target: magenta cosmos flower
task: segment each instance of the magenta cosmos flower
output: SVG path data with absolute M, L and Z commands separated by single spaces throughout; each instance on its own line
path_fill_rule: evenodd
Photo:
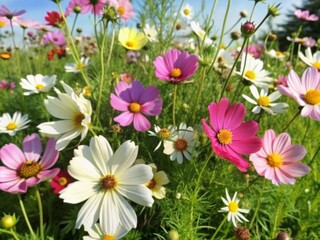
M 181 52 L 180 50 L 176 49 L 171 49 L 165 53 L 165 56 L 159 56 L 155 59 L 154 64 L 156 72 L 156 76 L 161 80 L 177 83 L 181 82 L 189 78 L 194 74 L 198 67 L 198 57 L 185 51 Z
M 273 184 L 277 185 L 282 184 L 295 184 L 295 177 L 300 177 L 305 175 L 311 170 L 308 166 L 298 161 L 302 159 L 305 155 L 306 151 L 304 147 L 300 145 L 291 145 L 291 140 L 290 136 L 286 133 L 281 133 L 277 137 L 272 129 L 268 129 L 265 133 L 262 139 L 263 146 L 259 151 L 250 155 L 250 161 L 252 161 L 255 169 L 259 175 L 263 176 L 267 179 L 271 180 Z
M 60 47 L 64 47 L 66 44 L 66 42 L 63 33 L 59 30 L 52 32 L 47 32 L 47 33 L 43 35 L 43 37 L 41 41 L 41 44 L 44 45 L 48 43 L 51 43 L 56 46 Z
M 313 14 L 310 15 L 310 12 L 308 10 L 302 11 L 300 9 L 296 9 L 294 13 L 296 16 L 298 18 L 305 21 L 318 21 L 319 17 Z
M 202 120 L 202 124 L 205 132 L 211 141 L 213 150 L 217 155 L 231 162 L 237 166 L 240 171 L 245 172 L 251 165 L 240 155 L 248 155 L 258 151 L 262 145 L 261 140 L 256 135 L 259 129 L 258 124 L 254 121 L 243 122 L 246 112 L 244 105 L 241 103 L 237 103 L 230 105 L 228 98 L 222 98 L 219 103 L 212 102 L 208 107 L 211 127 L 207 124 L 205 119 Z
M 59 192 L 68 186 L 73 180 L 73 178 L 69 175 L 68 171 L 61 171 L 53 178 L 52 179 L 50 183 L 51 188 L 53 189 L 53 193 L 55 194 L 59 194 Z
M 304 72 L 301 78 L 301 80 L 294 70 L 290 70 L 288 77 L 287 83 L 288 87 L 281 85 L 278 86 L 278 90 L 282 93 L 294 99 L 302 108 L 301 112 L 301 116 L 305 117 L 309 117 L 314 120 L 320 121 L 320 76 L 316 67 L 308 67 Z
M 23 151 L 14 144 L 7 144 L 0 149 L 0 158 L 5 166 L 0 166 L 0 189 L 7 192 L 14 193 L 25 193 L 28 188 L 48 179 L 50 179 L 58 174 L 60 170 L 59 168 L 50 169 L 57 161 L 59 154 L 58 150 L 56 148 L 56 143 L 54 138 L 49 138 L 48 142 L 44 153 L 40 161 L 40 157 L 42 150 L 42 145 L 39 136 L 35 133 L 25 137 L 23 141 Z
M 122 126 L 128 126 L 133 122 L 134 128 L 138 131 L 146 131 L 150 129 L 150 123 L 144 115 L 151 116 L 155 116 L 160 114 L 162 110 L 162 101 L 159 97 L 159 92 L 157 88 L 152 86 L 144 89 L 142 84 L 138 81 L 133 81 L 129 84 L 125 82 L 121 81 L 117 85 L 115 89 L 115 94 L 111 94 L 110 102 L 112 107 L 116 110 L 124 112 L 118 116 L 113 119 L 117 122 Z
M 5 17 L 10 20 L 14 17 L 19 16 L 25 13 L 27 11 L 23 10 L 15 11 L 10 11 L 7 7 L 2 5 L 0 8 L 0 17 Z

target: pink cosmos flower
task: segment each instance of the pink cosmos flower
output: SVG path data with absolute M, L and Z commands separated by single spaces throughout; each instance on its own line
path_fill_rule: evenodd
M 303 38 L 304 42 L 303 41 L 302 45 L 307 48 L 309 47 L 311 48 L 315 46 L 316 46 L 317 43 L 316 40 L 311 37 L 305 37 Z
M 83 6 L 89 10 L 87 11 L 91 11 L 91 13 L 98 15 L 102 15 L 103 13 L 103 9 L 107 2 L 107 0 L 83 0 Z
M 14 90 L 16 86 L 14 82 L 7 82 L 6 80 L 2 80 L 0 83 L 0 89 L 3 89 L 12 91 Z
M 304 72 L 301 78 L 301 80 L 294 70 L 290 70 L 288 77 L 288 82 L 287 80 L 288 87 L 282 86 L 284 85 L 279 85 L 278 90 L 282 93 L 292 98 L 302 107 L 301 114 L 302 117 L 309 117 L 314 120 L 320 121 L 320 76 L 316 67 L 308 67 Z
M 38 29 L 39 29 L 39 25 L 41 25 L 41 23 L 37 21 L 29 19 L 25 19 L 20 17 L 16 17 L 12 19 L 22 28 L 25 29 L 29 28 Z
M 121 19 L 125 21 L 127 21 L 131 19 L 135 16 L 135 13 L 133 9 L 133 5 L 131 4 L 130 0 L 109 0 L 108 3 L 108 5 L 114 7 L 118 13 Z
M 295 13 L 296 17 L 304 21 L 318 21 L 319 17 L 313 14 L 310 15 L 310 12 L 308 10 L 302 11 L 300 9 L 296 9 L 298 10 L 295 10 L 294 15 Z
M 285 87 L 288 87 L 287 80 L 288 82 L 288 78 L 287 76 L 279 75 L 278 78 L 275 83 L 277 85 L 275 86 L 282 85 Z
M 27 11 L 23 10 L 15 11 L 10 11 L 7 7 L 2 5 L 0 8 L 0 17 L 5 17 L 10 20 L 14 17 L 19 16 L 25 13 Z
M 257 122 L 251 120 L 246 122 L 243 122 L 246 112 L 244 104 L 240 103 L 230 104 L 228 98 L 222 98 L 219 103 L 212 102 L 208 107 L 211 127 L 207 124 L 205 119 L 202 120 L 202 123 L 204 131 L 211 141 L 213 150 L 217 155 L 229 161 L 237 166 L 240 171 L 246 172 L 251 165 L 240 155 L 247 155 L 256 152 L 260 149 L 262 144 L 260 139 L 256 135 L 259 129 Z
M 264 51 L 264 47 L 263 44 L 251 44 L 248 48 L 248 53 L 252 54 L 253 57 L 257 59 L 258 58 L 259 58 Z M 244 50 L 246 53 L 246 48 Z
M 158 56 L 153 63 L 155 67 L 156 72 L 156 76 L 161 80 L 167 81 L 175 83 L 179 83 L 193 76 L 198 67 L 198 57 L 185 51 L 181 52 L 180 50 L 176 49 L 171 49 L 165 53 L 165 56 Z
M 267 179 L 271 180 L 273 184 L 277 185 L 282 184 L 295 184 L 295 177 L 300 177 L 305 175 L 311 170 L 308 166 L 298 161 L 302 159 L 305 155 L 306 151 L 304 147 L 300 145 L 291 145 L 291 140 L 290 136 L 286 133 L 282 133 L 276 136 L 274 130 L 270 129 L 265 132 L 265 133 L 262 139 L 263 146 L 258 152 L 251 154 L 249 159 L 253 162 L 254 167 L 258 174 L 265 177 Z
M 61 171 L 51 180 L 50 185 L 53 190 L 54 195 L 55 194 L 59 194 L 59 192 L 68 186 L 68 184 L 72 182 L 73 180 L 73 178 L 69 175 L 68 171 Z
M 41 44 L 44 45 L 48 43 L 51 43 L 55 45 L 56 46 L 60 47 L 64 47 L 66 44 L 66 42 L 63 33 L 59 30 L 52 32 L 47 32 L 47 33 L 43 35 L 43 37 L 41 41 Z
M 133 122 L 134 128 L 138 131 L 145 131 L 149 130 L 151 126 L 149 120 L 143 115 L 151 116 L 155 116 L 160 114 L 162 110 L 162 101 L 159 97 L 159 91 L 156 87 L 152 86 L 144 89 L 142 84 L 138 81 L 133 81 L 129 84 L 121 80 L 117 85 L 115 89 L 115 94 L 111 94 L 110 102 L 112 107 L 116 110 L 124 112 L 118 116 L 113 119 L 117 122 L 122 126 L 128 126 Z
M 79 13 L 83 14 L 88 12 L 90 10 L 88 6 L 89 5 L 85 5 L 83 0 L 70 0 L 66 10 L 65 15 L 67 16 L 71 13 Z
M 0 149 L 0 157 L 4 166 L 0 166 L 0 189 L 10 193 L 25 193 L 29 188 L 55 176 L 59 173 L 60 169 L 58 168 L 50 169 L 57 161 L 59 154 L 58 150 L 56 148 L 56 142 L 54 138 L 49 139 L 44 153 L 40 161 L 40 157 L 42 150 L 42 145 L 39 136 L 34 133 L 33 134 L 26 136 L 23 141 L 23 152 L 19 147 L 14 144 L 7 144 Z

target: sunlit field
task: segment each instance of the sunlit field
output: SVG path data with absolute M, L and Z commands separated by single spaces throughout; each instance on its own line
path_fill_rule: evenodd
M 303 35 L 303 28 L 320 21 L 313 9 L 296 8 L 291 13 L 298 25 L 282 46 L 270 22 L 281 15 L 281 5 L 262 0 L 248 1 L 252 7 L 240 12 L 232 7 L 231 0 L 224 1 L 223 19 L 212 21 L 217 11 L 217 0 L 208 2 L 199 9 L 182 1 L 165 0 L 157 1 L 146 0 L 134 5 L 128 0 L 64 0 L 64 5 L 58 0 L 52 0 L 51 9 L 43 9 L 44 19 L 40 22 L 24 17 L 25 10 L 0 6 L 0 210 L 0 239 L 42 240 L 85 239 L 113 240 L 117 239 L 136 240 L 211 240 L 216 239 L 259 240 L 311 240 L 320 239 L 319 196 L 320 49 L 320 41 Z M 90 33 L 85 32 L 78 21 L 90 16 Z M 256 6 L 264 9 L 264 17 L 257 16 Z M 228 26 L 228 18 L 236 15 L 237 20 Z

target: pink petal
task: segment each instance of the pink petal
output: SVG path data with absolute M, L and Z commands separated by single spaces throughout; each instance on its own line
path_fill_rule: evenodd
M 129 88 L 131 88 L 131 83 L 123 82 L 125 81 L 121 81 L 116 85 L 115 90 L 115 92 L 117 96 L 120 96 L 121 93 L 125 91 Z M 128 101 L 129 99 L 131 100 L 129 96 L 129 93 L 128 95 Z M 128 91 L 127 92 L 128 94 Z
M 256 135 L 259 130 L 259 126 L 257 122 L 251 120 L 244 123 L 243 123 L 235 129 L 233 129 L 232 134 L 233 134 L 232 139 L 235 140 L 239 140 L 251 137 Z
M 241 140 L 235 140 L 229 145 L 233 150 L 239 154 L 243 154 L 248 155 L 256 152 L 260 150 L 262 146 L 262 143 L 260 138 L 256 137 L 250 137 L 252 138 L 248 138 Z
M 159 91 L 156 87 L 152 86 L 145 88 L 144 90 L 140 97 L 139 102 L 139 103 L 143 105 L 144 103 L 153 101 L 154 100 L 159 96 Z
M 171 69 L 167 69 L 162 56 L 158 56 L 154 62 L 153 63 L 155 67 L 156 71 L 156 77 L 163 80 L 168 80 L 169 78 L 170 70 L 171 72 L 172 68 Z
M 6 144 L 5 146 L 1 148 L 0 153 L 0 157 L 3 163 L 8 167 L 12 169 L 18 169 L 22 163 L 23 163 L 27 160 L 26 159 L 23 153 L 20 148 L 19 148 L 14 144 Z
M 13 181 L 19 179 L 19 175 L 18 175 L 16 170 L 12 170 L 7 168 L 8 167 L 0 166 L 0 182 L 8 182 Z
M 205 119 L 202 119 L 202 123 L 203 129 L 204 131 L 211 141 L 213 141 L 217 142 L 216 138 L 216 134 L 218 134 L 207 124 Z
M 287 163 L 295 162 L 301 160 L 306 154 L 306 150 L 303 146 L 299 145 L 291 145 L 282 151 L 281 154 L 282 155 L 284 164 Z
M 291 139 L 288 133 L 282 133 L 276 137 L 273 141 L 272 148 L 272 152 L 278 153 L 282 153 L 285 149 L 291 145 Z
M 302 108 L 301 112 L 301 116 L 304 117 L 309 117 L 312 113 L 314 106 L 312 105 L 307 104 Z
M 147 118 L 142 115 L 141 113 L 138 113 L 134 114 L 133 122 L 134 128 L 138 131 L 142 132 L 146 131 L 150 129 L 151 125 Z
M 310 115 L 309 115 L 311 119 L 318 121 L 320 121 L 320 105 L 313 105 L 313 108 Z
M 51 179 L 57 175 L 60 171 L 60 169 L 58 168 L 53 168 L 53 169 L 41 171 L 37 174 L 38 179 L 39 177 L 39 182 L 46 181 L 44 180 Z
M 50 138 L 47 143 L 45 151 L 41 160 L 42 168 L 43 170 L 51 168 L 54 165 L 58 159 L 59 155 L 59 151 L 57 149 L 56 145 L 56 141 L 54 138 Z
M 132 84 L 132 88 L 130 88 L 130 93 L 132 101 L 130 102 L 136 102 L 140 103 L 139 101 L 140 97 L 142 94 L 144 90 L 143 87 L 142 83 L 138 81 L 134 81 L 130 84 Z
M 302 84 L 303 85 L 305 90 L 316 89 L 319 79 L 317 82 L 318 76 L 318 72 L 317 68 L 313 67 L 308 67 L 304 72 L 301 78 Z
M 134 114 L 128 111 L 126 112 L 125 112 L 121 114 L 114 118 L 114 121 L 119 123 L 122 126 L 127 126 L 131 124 L 133 120 L 134 116 Z
M 40 180 L 38 177 L 32 177 L 25 180 L 25 181 L 28 188 L 31 187 L 35 186 L 36 185 L 41 182 L 41 178 Z
M 245 116 L 246 111 L 244 105 L 242 104 L 236 103 L 232 105 L 231 105 L 226 112 L 224 120 L 223 127 L 225 129 L 234 129 L 236 128 L 242 123 Z
M 161 99 L 157 99 L 151 102 L 148 102 L 142 105 L 141 108 L 141 112 L 146 115 L 153 116 L 159 115 L 161 113 L 162 109 L 162 103 L 163 103 Z
M 23 151 L 27 160 L 39 161 L 38 160 L 42 151 L 42 146 L 40 138 L 37 134 L 33 133 L 33 134 L 26 136 L 23 141 Z
M 267 130 L 264 134 L 264 135 L 262 139 L 263 151 L 264 149 L 265 153 L 270 154 L 273 152 L 272 146 L 273 140 L 274 140 L 276 136 L 274 130 L 271 129 Z
M 287 82 L 289 87 L 293 92 L 299 94 L 297 95 L 304 94 L 306 92 L 304 86 L 303 86 L 299 77 L 294 70 L 290 70 L 288 77 L 288 81 Z
M 181 54 L 181 51 L 177 49 L 172 49 L 168 51 L 167 51 L 164 57 L 164 62 L 166 66 L 166 68 L 170 70 L 171 71 L 174 67 L 175 69 L 175 65 L 174 65 L 178 58 L 179 54 Z
M 120 111 L 128 111 L 128 110 L 130 103 L 127 102 L 112 93 L 110 97 L 110 103 L 113 109 Z
M 305 175 L 311 171 L 311 169 L 306 165 L 302 163 L 298 162 L 294 162 L 294 163 L 283 165 L 281 167 L 281 171 L 285 173 L 287 175 L 293 177 L 301 177 Z
M 279 180 L 278 182 L 285 184 L 293 184 L 295 183 L 295 179 L 289 175 L 286 174 L 286 172 L 282 171 L 282 168 L 275 168 L 275 173 L 276 175 Z
M 10 182 L 0 183 L 0 189 L 7 192 L 14 193 L 24 193 L 28 190 L 27 185 L 24 179 L 19 179 Z

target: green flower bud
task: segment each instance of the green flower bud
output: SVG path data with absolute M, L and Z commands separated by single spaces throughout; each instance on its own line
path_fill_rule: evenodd
M 16 217 L 14 216 L 16 215 L 4 215 L 1 219 L 1 226 L 5 229 L 10 229 L 16 225 L 17 221 Z
M 180 238 L 179 233 L 175 230 L 170 230 L 168 233 L 168 240 L 179 240 Z

